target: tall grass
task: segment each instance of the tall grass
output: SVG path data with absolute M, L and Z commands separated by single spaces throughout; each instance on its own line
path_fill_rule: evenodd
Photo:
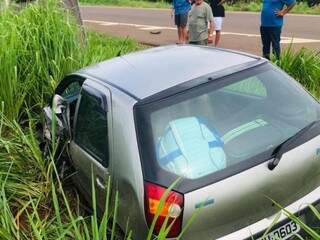
M 45 196 L 48 192 L 48 188 L 47 184 L 48 180 L 45 164 L 42 158 L 42 154 L 38 146 L 38 142 L 35 138 L 36 135 L 33 130 L 34 129 L 33 122 L 30 118 L 30 120 L 27 127 L 22 128 L 18 122 L 14 120 L 10 120 L 4 115 L 3 111 L 0 111 L 0 183 L 5 180 L 6 184 L 3 185 L 3 189 L 6 193 L 6 194 L 15 199 L 16 203 L 23 203 L 28 200 L 29 197 L 34 197 Z
M 138 0 L 81 0 L 80 2 L 81 4 L 94 5 L 116 6 L 136 7 L 141 8 L 154 8 L 167 9 L 171 7 L 172 5 L 167 1 L 162 0 L 158 1 Z
M 108 182 L 107 187 L 106 203 L 105 208 L 107 209 L 104 213 L 101 220 L 97 217 L 96 198 L 94 183 L 92 186 L 92 193 L 93 211 L 92 215 L 83 215 L 73 209 L 74 208 L 70 203 L 75 201 L 69 198 L 65 192 L 61 183 L 58 178 L 58 175 L 52 160 L 50 164 L 52 167 L 51 173 L 57 177 L 57 181 L 51 181 L 48 185 L 50 192 L 45 198 L 40 196 L 36 197 L 29 196 L 29 200 L 20 205 L 20 208 L 14 208 L 12 205 L 12 200 L 6 192 L 7 184 L 11 181 L 7 178 L 1 181 L 0 190 L 0 239 L 7 240 L 11 240 L 15 239 L 22 240 L 33 239 L 42 240 L 57 239 L 88 240 L 92 239 L 99 240 L 116 239 L 115 232 L 115 224 L 110 225 L 111 219 L 116 219 L 116 213 L 112 214 L 108 211 L 110 200 L 110 181 Z M 114 209 L 117 209 L 117 202 L 116 200 Z M 6 175 L 13 175 L 10 171 Z M 50 179 L 55 179 L 52 175 Z M 129 235 L 126 239 L 130 239 Z M 51 199 L 48 201 L 45 199 Z
M 290 219 L 294 222 L 301 227 L 301 228 L 306 234 L 306 240 L 319 240 L 320 238 L 320 229 L 315 227 L 309 226 L 303 221 L 300 217 L 293 214 L 271 199 L 270 199 L 273 203 L 276 206 Z M 314 206 L 310 204 L 306 207 L 312 216 L 314 221 L 320 222 L 320 210 L 318 205 L 318 209 Z M 295 237 L 298 239 L 303 240 L 300 235 Z M 276 224 L 276 222 L 275 221 L 272 225 Z M 264 233 L 267 234 L 267 233 L 268 232 Z M 270 230 L 269 228 L 268 231 Z
M 16 119 L 24 112 L 23 110 L 26 106 L 33 107 L 40 105 L 50 96 L 58 81 L 67 74 L 86 65 L 112 57 L 119 50 L 122 40 L 103 39 L 96 34 L 90 35 L 87 44 L 80 39 L 81 31 L 75 23 L 74 19 L 61 8 L 56 8 L 56 1 L 49 0 L 42 3 L 31 5 L 19 12 L 8 9 L 1 12 L 0 17 L 0 62 L 0 102 L 5 101 L 6 105 L 6 116 L 10 119 Z M 126 43 L 125 52 L 137 49 L 137 44 L 130 40 Z
M 320 52 L 317 52 L 303 48 L 297 52 L 293 50 L 292 46 L 287 49 L 283 53 L 280 60 L 275 60 L 275 63 L 281 68 L 288 73 L 295 79 L 299 82 L 313 95 L 320 100 Z
M 262 1 L 256 0 L 252 1 L 247 1 L 249 2 L 240 1 L 235 1 L 231 3 L 227 1 L 225 5 L 226 10 L 229 11 L 243 11 L 256 12 L 260 12 L 262 8 Z M 320 13 L 320 5 L 309 7 L 306 2 L 299 2 L 295 6 L 290 13 L 303 14 L 312 14 L 319 15 Z
M 0 16 L 0 31 L 5 34 L 0 35 L 0 60 L 1 64 L 0 73 L 1 78 L 0 93 L 0 101 L 6 101 L 6 114 L 8 118 L 13 119 L 17 118 L 25 104 L 32 106 L 36 104 L 41 104 L 44 97 L 50 93 L 55 85 L 56 81 L 67 73 L 72 71 L 78 64 L 76 60 L 79 59 L 81 54 L 79 40 L 73 36 L 79 31 L 71 22 L 72 20 L 62 16 L 62 12 L 52 7 L 53 2 L 49 1 L 46 5 L 40 6 L 32 5 L 18 14 L 11 10 L 5 10 Z
M 56 173 L 52 157 L 50 162 L 44 160 L 38 145 L 39 143 L 36 137 L 35 126 L 38 121 L 39 110 L 51 95 L 58 82 L 66 75 L 84 66 L 115 56 L 121 49 L 123 53 L 136 50 L 140 47 L 135 41 L 118 38 L 108 37 L 93 33 L 87 33 L 88 38 L 85 42 L 81 37 L 81 31 L 72 17 L 53 0 L 34 3 L 19 11 L 9 8 L 2 9 L 0 13 L 0 74 L 0 239 L 104 239 L 106 225 L 111 217 L 108 212 L 101 224 L 95 214 L 83 218 L 79 208 L 78 196 L 72 189 L 65 191 Z

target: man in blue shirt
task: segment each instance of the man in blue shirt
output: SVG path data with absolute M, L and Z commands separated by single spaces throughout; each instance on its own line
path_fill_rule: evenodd
M 263 48 L 263 56 L 268 59 L 270 59 L 270 48 L 272 43 L 273 52 L 275 56 L 279 59 L 280 55 L 280 43 L 281 31 L 283 23 L 283 17 L 293 8 L 295 4 L 295 0 L 263 0 L 263 7 L 261 13 L 261 25 L 260 29 Z
M 175 24 L 177 27 L 178 32 L 178 36 L 179 44 L 183 44 L 186 43 L 187 39 L 187 30 L 188 12 L 189 12 L 191 8 L 189 0 L 173 0 L 173 10 L 172 15 L 174 15 L 175 23 Z

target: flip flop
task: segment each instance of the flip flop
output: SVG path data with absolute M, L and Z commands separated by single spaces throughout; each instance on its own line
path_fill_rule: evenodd
M 149 32 L 151 33 L 149 34 L 160 34 L 161 32 L 161 30 L 154 30 Z

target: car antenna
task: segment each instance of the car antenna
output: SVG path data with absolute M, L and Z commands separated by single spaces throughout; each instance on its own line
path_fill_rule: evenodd
M 128 35 L 123 42 L 119 51 L 117 54 L 117 57 L 120 57 L 122 54 L 122 52 L 129 38 Z

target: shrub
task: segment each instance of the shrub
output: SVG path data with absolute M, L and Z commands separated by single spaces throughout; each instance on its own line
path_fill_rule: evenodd
M 304 48 L 296 52 L 293 50 L 291 46 L 283 52 L 280 60 L 275 62 L 278 66 L 288 73 L 305 87 L 312 94 L 319 99 L 320 97 L 320 52 L 315 52 L 311 50 Z

